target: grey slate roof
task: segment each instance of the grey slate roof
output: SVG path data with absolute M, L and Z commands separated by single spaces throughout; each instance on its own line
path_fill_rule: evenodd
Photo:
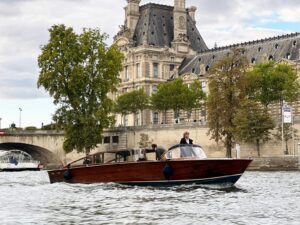
M 151 45 L 162 47 L 171 47 L 171 44 L 174 39 L 174 34 L 173 7 L 164 5 L 150 3 L 140 7 L 140 16 L 133 38 L 134 46 L 139 46 L 145 43 Z M 187 35 L 191 43 L 192 49 L 198 52 L 204 51 L 208 49 L 196 26 L 191 17 L 187 14 Z
M 246 56 L 250 63 L 255 63 L 263 61 L 272 59 L 275 61 L 277 61 L 284 58 L 288 58 L 290 60 L 300 60 L 300 33 L 295 33 L 286 35 L 254 41 L 217 48 L 204 51 L 193 57 L 184 59 L 179 69 L 179 76 L 188 73 L 194 73 L 198 75 L 203 75 L 207 72 L 205 70 L 206 70 L 213 66 L 214 63 L 223 58 L 234 48 L 244 48 Z M 200 69 L 201 65 L 205 67 L 204 71 Z

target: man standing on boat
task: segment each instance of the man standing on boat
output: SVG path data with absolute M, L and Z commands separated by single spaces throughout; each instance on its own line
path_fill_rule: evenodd
M 192 145 L 193 144 L 193 140 L 189 138 L 189 133 L 187 130 L 185 133 L 184 131 L 183 137 L 180 142 L 180 144 L 184 145 L 189 144 L 187 145 Z

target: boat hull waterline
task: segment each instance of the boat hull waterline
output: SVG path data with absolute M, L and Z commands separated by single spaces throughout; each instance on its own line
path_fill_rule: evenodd
M 84 183 L 88 184 L 97 183 L 115 183 L 127 185 L 144 186 L 168 186 L 188 184 L 199 184 L 234 185 L 242 175 L 252 161 L 251 159 L 205 159 L 201 160 L 181 160 L 142 162 L 122 163 L 95 165 L 61 169 L 48 171 L 49 177 L 51 183 L 61 182 L 76 183 Z

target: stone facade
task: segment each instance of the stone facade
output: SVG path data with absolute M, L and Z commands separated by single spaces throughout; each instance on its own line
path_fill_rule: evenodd
M 157 90 L 159 84 L 178 77 L 182 77 L 186 83 L 190 83 L 196 79 L 200 80 L 204 91 L 207 92 L 207 72 L 216 62 L 224 57 L 234 48 L 244 48 L 246 56 L 251 64 L 273 60 L 279 63 L 286 63 L 292 65 L 300 76 L 300 34 L 298 33 L 263 39 L 264 40 L 251 41 L 213 49 L 208 49 L 196 26 L 195 15 L 196 11 L 196 7 L 186 8 L 186 0 L 174 0 L 174 6 L 168 6 L 149 3 L 140 7 L 140 0 L 127 0 L 127 5 L 125 8 L 125 22 L 118 33 L 115 37 L 115 42 L 120 48 L 125 55 L 124 68 L 120 75 L 122 81 L 117 94 L 113 98 L 122 93 L 139 88 L 143 88 L 150 95 Z M 162 120 L 162 113 L 147 110 L 137 115 L 130 115 L 126 117 L 124 121 L 127 126 L 135 126 L 161 124 Z M 168 113 L 167 123 L 199 123 L 205 126 L 205 110 L 200 109 L 189 115 L 185 112 L 181 112 L 179 116 L 174 116 L 172 112 Z M 300 119 L 300 106 L 298 102 L 293 105 L 295 118 Z M 279 115 L 280 110 L 277 106 L 273 106 L 273 115 Z M 121 116 L 117 116 L 117 126 L 122 125 Z

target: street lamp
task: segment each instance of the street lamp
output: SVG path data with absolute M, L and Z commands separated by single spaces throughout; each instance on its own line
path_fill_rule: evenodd
M 22 108 L 19 107 L 19 128 L 21 128 L 21 120 Z

